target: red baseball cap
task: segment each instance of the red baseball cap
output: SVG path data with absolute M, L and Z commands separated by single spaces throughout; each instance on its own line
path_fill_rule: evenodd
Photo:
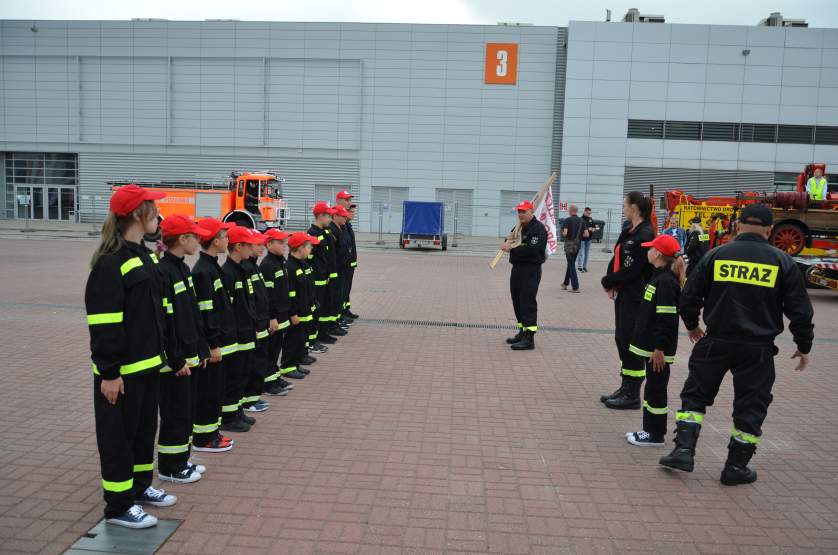
M 532 210 L 534 209 L 533 204 L 529 201 L 525 201 L 527 200 L 521 202 L 516 206 L 516 210 L 519 211 Z
M 339 206 L 335 208 L 335 215 L 340 216 L 345 218 L 350 216 L 350 214 L 344 207 L 340 206 Z
M 313 210 L 313 214 L 316 216 L 321 214 L 325 214 L 334 215 L 334 208 L 331 207 L 328 202 L 318 201 L 314 206 Z
M 249 229 L 249 231 L 253 237 L 257 240 L 257 244 L 264 245 L 267 241 L 267 237 L 263 234 L 257 230 L 253 229 Z
M 658 235 L 653 241 L 642 243 L 642 247 L 651 247 L 656 249 L 662 254 L 666 256 L 673 257 L 676 253 L 680 251 L 680 245 L 677 239 L 670 235 Z
M 276 228 L 271 228 L 266 231 L 263 235 L 267 237 L 268 240 L 282 240 L 286 239 L 291 235 L 287 232 L 283 231 Z
M 252 234 L 250 229 L 242 226 L 237 225 L 229 229 L 228 234 L 229 243 L 232 244 L 242 243 L 251 244 L 261 244 L 262 240 Z
M 132 213 L 142 202 L 158 200 L 166 197 L 166 193 L 143 188 L 133 184 L 129 184 L 118 188 L 114 192 L 110 200 L 110 211 L 118 216 L 126 216 Z
M 336 196 L 336 199 L 352 199 L 353 195 L 349 192 L 347 190 L 343 190 L 339 192 L 338 192 Z
M 197 221 L 197 225 L 211 232 L 211 237 L 216 237 L 221 230 L 229 230 L 237 224 L 230 222 L 221 222 L 220 220 L 213 218 L 204 218 Z
M 317 238 L 310 235 L 304 232 L 296 232 L 289 235 L 288 243 L 291 248 L 296 248 L 302 245 L 306 242 L 310 242 L 312 245 L 316 245 L 320 242 Z
M 201 239 L 208 239 L 214 236 L 210 231 L 203 227 L 197 225 L 191 217 L 183 215 L 173 215 L 166 218 L 161 222 L 160 227 L 163 236 L 170 237 L 191 233 L 196 235 Z

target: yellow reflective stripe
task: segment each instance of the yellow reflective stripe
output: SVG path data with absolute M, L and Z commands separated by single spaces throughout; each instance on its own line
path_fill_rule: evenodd
M 647 358 L 652 356 L 652 352 L 645 350 L 639 348 L 632 344 L 630 344 L 629 347 L 630 352 L 642 357 Z
M 292 290 L 290 291 L 289 292 L 289 297 L 296 297 L 297 295 L 296 291 Z
M 236 352 L 238 348 L 238 344 L 237 343 L 233 343 L 233 344 L 221 347 L 222 355 L 223 356 L 232 354 Z
M 308 260 L 312 260 L 314 258 L 313 254 L 309 254 L 307 257 Z
M 315 280 L 314 283 L 315 286 L 324 286 L 328 284 L 328 280 Z
M 295 273 L 295 275 L 299 276 L 304 274 L 302 273 L 304 273 L 302 269 L 298 268 Z
M 243 397 L 240 401 L 241 404 L 248 403 L 254 403 L 259 401 L 261 396 L 258 395 L 254 396 Z
M 173 314 L 174 310 L 173 309 L 173 305 L 172 305 L 167 297 L 163 297 L 162 302 L 163 307 L 166 313 L 169 314 Z
M 113 313 L 107 313 L 91 314 L 87 315 L 87 322 L 89 326 L 96 325 L 119 323 L 123 322 L 124 312 L 115 312 Z
M 189 451 L 189 443 L 181 445 L 162 445 L 158 444 L 158 454 L 177 454 Z
M 264 283 L 267 288 L 274 288 L 274 282 L 272 281 L 265 280 Z
M 516 324 L 518 329 L 523 329 L 523 324 L 522 324 L 519 322 Z
M 732 260 L 726 260 L 716 259 L 714 262 L 714 270 L 713 279 L 717 282 L 731 282 L 773 288 L 775 285 L 779 269 L 777 265 L 764 264 Z
M 284 276 L 285 275 L 283 270 L 281 269 L 279 270 L 277 270 L 274 275 L 275 278 Z
M 138 372 L 164 364 L 163 363 L 161 358 L 158 354 L 157 356 L 125 365 L 120 366 L 120 375 L 127 375 Z M 93 363 L 92 370 L 95 375 L 100 375 L 97 366 Z
M 250 343 L 239 344 L 238 347 L 237 351 L 244 351 L 251 350 L 255 348 L 255 342 L 248 342 Z
M 699 424 L 703 423 L 705 415 L 701 413 L 693 411 L 678 411 L 676 414 L 676 421 L 682 421 L 695 423 Z
M 669 356 L 665 355 L 664 357 L 664 361 L 669 364 L 674 364 L 675 360 L 675 356 Z
M 143 472 L 148 472 L 153 470 L 153 463 L 148 463 L 146 464 L 135 464 L 133 467 L 133 471 L 134 473 Z
M 656 289 L 656 287 L 651 285 L 647 285 L 645 289 L 644 296 L 644 300 L 651 301 L 655 293 Z
M 656 308 L 656 313 L 661 314 L 677 314 L 677 307 L 669 305 L 658 305 Z
M 275 381 L 279 378 L 280 374 L 279 370 L 277 372 L 265 377 L 264 381 L 265 383 L 269 383 Z
M 761 437 L 741 431 L 734 427 L 731 430 L 731 437 L 739 441 L 752 444 L 757 446 L 761 441 Z
M 243 289 L 244 286 L 242 281 L 236 281 L 235 284 L 235 289 Z
M 187 277 L 187 282 L 190 287 L 194 287 L 194 284 L 192 276 L 191 275 Z
M 216 290 L 216 291 L 222 288 L 223 287 L 222 280 L 219 278 L 218 278 L 214 280 L 213 285 L 214 290 Z
M 710 237 L 709 234 L 699 234 L 698 237 L 699 241 L 705 242 L 709 241 Z
M 258 274 L 253 274 L 250 278 L 251 281 L 258 281 L 262 278 L 260 278 L 260 274 L 256 273 Z
M 634 370 L 622 368 L 621 371 L 624 376 L 639 378 L 645 378 L 646 374 L 645 369 L 639 370 Z
M 329 278 L 337 278 L 338 276 L 339 275 L 335 272 L 336 273 L 331 273 L 329 274 Z
M 133 257 L 124 262 L 120 267 L 120 271 L 122 276 L 124 276 L 132 270 L 136 268 L 141 267 L 143 264 L 142 260 L 138 257 Z
M 158 258 L 154 252 L 150 252 L 149 255 L 154 264 L 160 263 Z
M 280 375 L 284 375 L 294 371 L 298 369 L 296 365 L 293 365 L 288 367 L 280 368 L 279 373 L 280 371 Z
M 202 362 L 198 356 L 193 356 L 195 357 L 190 357 L 186 358 L 186 363 L 189 367 L 193 367 L 198 365 Z
M 193 434 L 205 434 L 215 432 L 219 427 L 217 422 L 205 425 L 193 424 Z
M 309 322 L 313 320 L 313 316 L 312 315 L 309 315 L 305 316 L 300 316 L 299 319 L 300 322 Z
M 162 374 L 165 373 L 169 373 L 173 372 L 172 368 L 167 365 L 165 365 L 160 369 L 160 373 Z
M 178 281 L 173 284 L 173 289 L 175 294 L 178 294 L 186 291 L 186 286 L 183 281 Z
M 310 309 L 313 313 L 316 309 L 316 305 L 312 304 L 310 307 Z
M 257 331 L 256 338 L 259 339 L 263 339 L 267 337 L 268 337 L 269 333 L 268 330 L 263 330 L 258 332 Z
M 133 478 L 124 481 L 118 482 L 109 481 L 102 479 L 103 490 L 116 493 L 127 491 L 133 488 Z
M 536 325 L 534 326 L 522 326 L 522 329 L 526 331 L 536 332 L 538 330 L 538 326 Z
M 222 412 L 226 413 L 235 412 L 239 409 L 239 405 L 238 403 L 234 403 L 234 404 L 227 405 L 223 405 L 222 408 Z
M 199 308 L 202 311 L 208 311 L 213 310 L 214 306 L 212 298 L 208 300 L 200 301 L 198 302 Z
M 660 408 L 652 407 L 648 402 L 644 400 L 643 406 L 645 410 L 652 414 L 659 415 L 664 415 L 668 414 L 668 407 L 664 407 Z
M 286 320 L 287 321 L 280 322 L 278 326 L 278 330 L 282 330 L 289 327 L 290 325 L 290 321 Z
M 350 265 L 350 267 L 357 267 L 357 262 L 351 262 Z
M 309 274 L 313 273 L 313 270 L 310 266 L 309 268 L 306 268 L 304 273 L 307 275 L 311 275 Z

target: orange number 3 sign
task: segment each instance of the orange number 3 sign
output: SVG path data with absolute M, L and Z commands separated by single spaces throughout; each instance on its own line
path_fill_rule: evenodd
M 492 84 L 515 85 L 517 81 L 518 43 L 486 43 L 485 84 Z

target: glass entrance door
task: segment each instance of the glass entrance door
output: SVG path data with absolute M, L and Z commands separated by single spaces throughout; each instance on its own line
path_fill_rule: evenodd
M 60 220 L 71 221 L 75 218 L 76 210 L 75 202 L 76 196 L 74 187 L 57 187 L 27 186 L 17 185 L 15 191 L 16 215 L 17 219 Z

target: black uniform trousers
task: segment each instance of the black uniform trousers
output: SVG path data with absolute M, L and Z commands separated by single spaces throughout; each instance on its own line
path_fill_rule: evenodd
M 338 271 L 338 277 L 334 279 L 335 283 L 334 292 L 334 296 L 332 306 L 332 313 L 335 319 L 335 322 L 338 321 L 344 312 L 345 308 L 346 290 L 346 270 Z
M 775 378 L 774 357 L 778 351 L 772 343 L 754 344 L 724 340 L 707 335 L 694 346 L 689 361 L 689 373 L 681 394 L 682 412 L 705 413 L 707 406 L 712 406 L 722 381 L 728 370 L 732 372 L 734 392 L 733 413 L 734 430 L 757 437 L 761 436 L 763 423 L 773 397 L 771 392 Z
M 319 332 L 319 334 L 324 335 L 328 334 L 329 329 L 332 325 L 331 314 L 331 300 L 330 296 L 331 288 L 329 283 L 314 286 L 315 297 L 317 309 L 315 313 L 315 319 L 314 324 L 315 334 Z M 310 342 L 316 339 L 316 334 L 314 338 L 309 337 Z
M 330 319 L 330 325 L 335 325 L 340 317 L 342 300 L 342 279 L 339 273 L 331 275 L 328 287 L 329 289 L 329 307 L 327 311 L 327 314 Z
M 660 372 L 654 372 L 651 361 L 647 361 L 645 366 L 646 370 L 646 382 L 644 390 L 643 417 L 643 430 L 647 432 L 655 439 L 663 439 L 666 433 L 668 413 L 668 395 L 667 391 L 670 374 L 670 365 L 666 363 Z
M 350 267 L 346 272 L 346 278 L 344 287 L 345 291 L 344 296 L 344 300 L 342 312 L 345 313 L 351 310 L 351 292 L 353 280 L 354 279 L 355 267 Z
M 280 355 L 282 351 L 287 328 L 278 330 L 269 336 L 268 341 L 268 366 L 267 373 L 264 380 L 266 384 L 276 381 L 280 376 Z
M 269 335 L 261 338 L 257 338 L 255 342 L 255 348 L 250 351 L 250 362 L 245 369 L 245 384 L 241 403 L 243 407 L 251 406 L 259 400 L 260 396 L 264 390 L 264 381 L 267 374 L 268 366 Z
M 195 408 L 193 423 L 193 445 L 204 445 L 213 440 L 218 434 L 219 420 L 221 416 L 221 407 L 222 387 L 221 382 L 223 362 L 207 362 L 206 367 L 193 369 L 192 379 L 195 383 L 195 389 L 196 393 L 194 402 Z
M 134 500 L 152 484 L 154 449 L 154 442 L 157 430 L 157 421 L 159 382 L 159 373 L 155 371 L 144 375 L 123 378 L 125 393 L 118 396 L 116 404 L 110 405 L 100 390 L 102 378 L 94 376 L 94 406 L 96 433 L 106 507 L 104 511 L 105 518 L 113 518 L 123 514 L 134 505 Z
M 621 363 L 620 373 L 622 377 L 630 381 L 642 381 L 646 376 L 646 366 L 644 358 L 631 352 L 629 346 L 634 332 L 636 315 L 639 313 L 641 301 L 634 301 L 618 293 L 615 303 L 615 341 Z
M 542 270 L 540 263 L 529 265 L 513 265 L 510 277 L 510 289 L 514 311 L 519 329 L 533 332 L 537 330 L 537 294 L 541 278 Z
M 193 423 L 193 389 L 196 383 L 191 376 L 176 376 L 174 370 L 161 373 L 160 382 L 160 426 L 158 442 L 158 471 L 162 474 L 170 475 L 184 469 L 189 458 L 190 452 Z M 196 374 L 201 370 L 199 366 L 190 370 Z
M 306 354 L 306 349 L 307 335 L 311 327 L 308 322 L 301 322 L 296 325 L 292 324 L 289 328 L 286 329 L 282 351 L 280 366 L 280 373 L 284 375 L 297 370 L 299 363 Z
M 244 372 L 250 358 L 250 351 L 238 351 L 224 356 L 222 363 L 223 367 L 222 372 L 223 373 L 222 380 L 223 384 L 222 397 L 222 422 L 228 423 L 240 419 L 241 413 L 240 401 L 243 395 L 245 383 L 244 380 Z

